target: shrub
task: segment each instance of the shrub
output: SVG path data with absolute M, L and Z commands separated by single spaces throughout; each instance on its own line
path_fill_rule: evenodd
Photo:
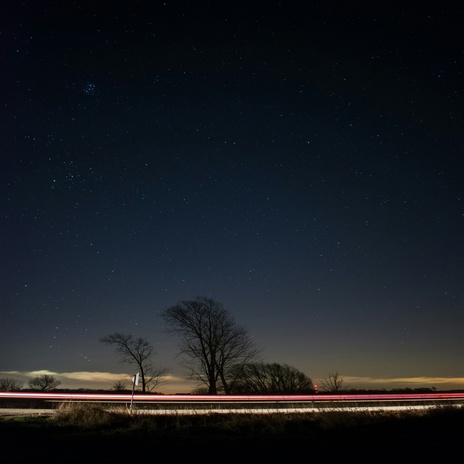
M 57 422 L 61 425 L 74 426 L 82 428 L 90 428 L 113 427 L 127 423 L 129 419 L 129 415 L 122 410 L 118 411 L 108 411 L 103 406 L 90 403 L 63 403 L 58 406 L 54 419 Z

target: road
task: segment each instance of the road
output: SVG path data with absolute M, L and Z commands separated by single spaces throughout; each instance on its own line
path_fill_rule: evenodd
M 15 407 L 0 409 L 0 415 L 54 414 L 54 405 L 61 403 L 89 402 L 110 406 L 117 405 L 138 413 L 163 415 L 170 414 L 209 414 L 213 413 L 234 414 L 245 414 L 306 413 L 332 410 L 355 411 L 379 411 L 416 410 L 447 406 L 464 407 L 464 392 L 448 392 L 417 394 L 350 394 L 328 395 L 324 394 L 310 395 L 256 395 L 252 396 L 236 395 L 168 395 L 99 393 L 37 392 L 0 392 L 0 406 L 5 404 L 8 399 L 15 401 Z M 50 404 L 51 408 L 18 407 L 22 401 L 26 405 L 32 400 L 37 400 L 45 405 Z

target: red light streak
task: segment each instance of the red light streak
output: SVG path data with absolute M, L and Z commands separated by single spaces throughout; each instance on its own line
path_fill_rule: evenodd
M 306 395 L 167 395 L 145 394 L 132 394 L 102 393 L 72 393 L 50 392 L 0 392 L 0 398 L 33 399 L 73 401 L 126 401 L 130 403 L 131 399 L 140 402 L 221 402 L 310 402 L 337 401 L 373 401 L 408 400 L 412 401 L 429 400 L 464 400 L 464 392 L 454 393 L 425 393 L 417 394 L 413 393 L 397 394 L 328 394 Z

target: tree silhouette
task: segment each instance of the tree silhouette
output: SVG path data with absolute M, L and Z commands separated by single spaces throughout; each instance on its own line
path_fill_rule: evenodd
M 234 382 L 231 386 L 231 392 L 235 394 L 257 394 L 280 395 L 285 394 L 289 395 L 296 394 L 314 394 L 314 386 L 312 380 L 303 373 L 295 368 L 286 364 L 270 363 L 252 363 L 242 366 L 235 366 L 239 372 L 234 373 Z
M 341 391 L 344 380 L 342 376 L 337 372 L 331 373 L 325 378 L 320 381 L 322 388 L 325 392 L 329 392 L 333 393 Z M 344 389 L 348 389 L 348 386 L 345 386 Z
M 179 355 L 182 359 L 182 364 L 190 371 L 190 377 L 207 386 L 209 394 L 216 394 L 220 392 L 230 393 L 229 383 L 233 381 L 232 370 L 233 366 L 238 366 L 254 361 L 259 352 L 244 327 L 237 324 L 220 302 L 200 296 L 193 300 L 181 302 L 163 311 L 161 315 L 168 327 L 167 332 L 180 336 Z
M 34 390 L 45 391 L 49 391 L 54 389 L 59 386 L 61 382 L 55 379 L 52 375 L 44 375 L 38 376 L 30 380 L 29 383 L 30 388 Z
M 167 372 L 167 368 L 154 368 L 151 362 L 153 351 L 152 345 L 148 341 L 143 338 L 134 338 L 131 334 L 113 333 L 100 339 L 101 342 L 110 345 L 115 346 L 117 352 L 121 358 L 121 362 L 136 365 L 139 372 L 142 384 L 142 389 L 143 393 L 153 390 L 157 386 L 163 381 L 162 377 Z
M 4 378 L 0 379 L 0 391 L 16 391 L 21 390 L 23 386 L 23 382 L 10 378 Z

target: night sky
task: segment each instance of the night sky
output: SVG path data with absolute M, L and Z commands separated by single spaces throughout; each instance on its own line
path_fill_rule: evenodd
M 464 388 L 464 7 L 462 2 L 220 1 L 25 1 L 4 2 L 0 19 L 1 290 L 0 376 L 27 380 L 44 372 L 55 376 L 66 387 L 108 388 L 135 368 L 120 363 L 114 351 L 98 340 L 116 331 L 148 339 L 156 349 L 155 363 L 168 368 L 170 375 L 160 392 L 187 391 L 176 357 L 176 340 L 167 334 L 159 312 L 181 301 L 206 296 L 222 303 L 238 324 L 243 324 L 262 351 L 264 361 L 292 365 L 316 382 L 337 371 L 351 388 Z

